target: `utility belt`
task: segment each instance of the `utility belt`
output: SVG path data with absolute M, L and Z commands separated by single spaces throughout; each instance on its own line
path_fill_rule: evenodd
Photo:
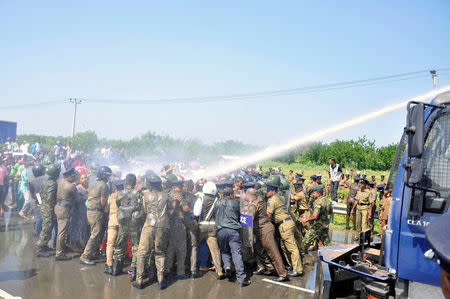
M 358 203 L 359 205 L 366 206 L 370 205 L 370 203 Z
M 290 216 L 286 218 L 278 223 L 278 225 L 280 225 L 288 221 L 292 220 L 292 219 Z
M 200 220 L 199 225 L 203 226 L 201 225 L 206 225 L 204 226 L 209 225 L 215 225 L 215 221 L 201 221 Z

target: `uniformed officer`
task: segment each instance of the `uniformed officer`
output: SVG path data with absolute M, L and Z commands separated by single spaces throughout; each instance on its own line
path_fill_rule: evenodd
M 435 261 L 440 265 L 440 273 L 441 287 L 445 298 L 450 298 L 450 225 L 449 227 L 450 219 L 450 215 L 446 215 L 438 218 L 431 222 L 426 229 L 425 233 L 427 241 L 434 254 Z
M 294 234 L 295 224 L 292 218 L 288 213 L 283 199 L 278 194 L 278 189 L 281 183 L 280 181 L 280 177 L 276 175 L 272 175 L 267 179 L 266 184 L 267 191 L 266 192 L 266 197 L 268 198 L 267 205 L 267 214 L 270 219 L 273 217 L 274 224 L 279 226 L 278 227 L 281 239 L 281 247 L 288 263 L 294 270 L 287 275 L 295 277 L 303 275 L 303 268 L 302 261 Z
M 275 228 L 270 220 L 267 213 L 266 204 L 263 199 L 255 189 L 251 188 L 246 191 L 246 196 L 254 207 L 253 226 L 253 232 L 256 238 L 255 246 L 255 251 L 259 252 L 264 251 L 270 259 L 270 261 L 259 261 L 260 266 L 254 273 L 255 275 L 270 274 L 272 270 L 273 266 L 279 276 L 273 280 L 280 282 L 289 280 L 287 271 L 283 264 L 282 258 L 278 248 L 278 246 L 274 236 L 275 232 Z M 261 266 L 266 263 L 265 267 Z
M 377 176 L 373 175 L 371 177 L 371 181 L 375 187 L 376 185 L 377 187 L 376 177 Z
M 386 189 L 385 189 L 383 197 L 380 203 L 379 216 L 379 222 L 380 232 L 381 236 L 383 236 L 386 228 L 387 227 L 389 212 L 390 204 L 392 197 L 392 188 L 388 188 Z
M 142 210 L 141 205 L 142 195 L 139 191 L 135 189 L 137 179 L 134 174 L 126 174 L 124 185 L 124 190 L 119 192 L 116 198 L 117 212 L 116 217 L 119 224 L 119 229 L 115 245 L 113 258 L 114 262 L 112 271 L 112 275 L 115 276 L 121 274 L 127 245 L 128 238 L 130 239 L 132 251 L 131 272 L 130 280 L 134 281 L 136 277 L 136 254 L 138 249 Z
M 312 222 L 311 229 L 310 228 L 303 239 L 301 246 L 301 254 L 306 255 L 308 249 L 314 244 L 323 245 L 328 245 L 329 241 L 329 237 L 328 233 L 329 227 L 329 217 L 331 213 L 331 200 L 323 196 L 323 186 L 315 186 L 312 190 L 311 196 L 313 201 L 313 214 L 308 217 L 304 217 L 300 218 L 300 223 L 305 224 L 308 222 Z
M 289 170 L 289 173 L 288 180 L 290 183 L 291 184 L 295 183 L 296 179 L 295 174 L 294 176 L 293 170 Z
M 217 242 L 216 233 L 216 229 L 214 219 L 213 209 L 214 205 L 217 200 L 217 189 L 216 185 L 212 182 L 206 182 L 202 190 L 204 195 L 201 199 L 201 211 L 199 217 L 199 227 L 200 231 L 199 242 L 200 244 L 205 239 L 209 248 L 214 265 L 218 280 L 224 279 L 225 277 L 221 263 L 221 257 L 219 247 Z
M 387 183 L 385 179 L 385 175 L 381 175 L 381 178 L 380 185 L 386 185 Z
M 108 187 L 106 183 L 112 174 L 112 170 L 106 166 L 101 166 L 97 171 L 97 179 L 89 185 L 87 209 L 87 219 L 91 229 L 90 237 L 87 243 L 83 253 L 80 258 L 80 263 L 87 265 L 95 265 L 95 261 L 92 260 L 98 252 L 99 247 L 103 237 L 105 220 L 104 210 L 109 194 Z
M 197 269 L 198 242 L 199 236 L 199 228 L 198 223 L 193 213 L 194 206 L 197 199 L 193 193 L 194 184 L 192 180 L 188 180 L 183 183 L 183 188 L 182 192 L 185 199 L 189 208 L 188 212 L 185 213 L 185 222 L 187 233 L 188 238 L 187 243 L 187 251 L 191 276 L 191 278 L 197 278 L 201 276 Z
M 66 256 L 64 251 L 66 247 L 68 224 L 69 226 L 70 210 L 72 205 L 77 199 L 77 192 L 76 187 L 74 183 L 76 182 L 77 173 L 73 168 L 63 173 L 64 179 L 58 184 L 56 198 L 56 204 L 54 208 L 55 213 L 57 218 L 58 230 L 57 238 L 56 243 L 56 260 L 69 260 L 73 257 Z
M 181 191 L 183 181 L 177 180 L 168 182 L 172 186 L 169 195 L 171 205 L 169 205 L 169 213 L 170 233 L 168 249 L 166 257 L 166 268 L 169 272 L 176 261 L 177 267 L 177 279 L 183 279 L 187 278 L 185 271 L 186 249 L 186 236 L 185 215 L 189 210 L 188 204 Z
M 350 185 L 349 190 L 349 195 L 348 199 L 346 203 L 347 207 L 346 208 L 346 229 L 348 230 L 350 229 L 349 222 L 352 212 L 353 207 L 357 193 L 360 189 L 359 183 L 360 179 L 360 177 L 358 176 L 354 176 L 354 182 Z M 353 230 L 356 230 L 356 218 L 357 217 L 353 216 L 352 221 L 353 226 Z
M 143 209 L 146 219 L 142 229 L 137 253 L 136 278 L 132 285 L 140 289 L 144 287 L 144 272 L 147 259 L 153 250 L 155 257 L 155 262 L 157 273 L 157 277 L 160 289 L 164 289 L 167 285 L 164 278 L 165 266 L 165 256 L 167 249 L 169 238 L 169 226 L 168 209 L 170 202 L 168 194 L 162 190 L 162 181 L 158 176 L 154 175 L 146 178 L 148 189 L 144 194 L 142 204 Z
M 356 228 L 357 234 L 354 240 L 359 240 L 359 233 L 368 229 L 368 217 L 371 204 L 370 201 L 370 191 L 368 188 L 368 181 L 362 178 L 359 182 L 360 189 L 357 193 L 355 198 L 355 202 L 352 208 L 351 214 L 354 215 L 356 214 Z
M 117 180 L 113 182 L 116 189 L 116 191 L 111 194 L 108 198 L 107 205 L 106 203 L 105 209 L 106 213 L 109 213 L 109 218 L 107 228 L 107 235 L 106 254 L 105 273 L 111 275 L 114 273 L 112 268 L 113 264 L 113 255 L 118 232 L 119 230 L 119 224 L 117 220 L 117 211 L 118 209 L 116 201 L 118 195 L 120 191 L 124 189 L 124 180 Z
M 42 226 L 38 242 L 37 243 L 37 248 L 36 257 L 47 257 L 51 255 L 47 252 L 49 249 L 47 244 L 51 238 L 52 230 L 53 230 L 54 220 L 56 217 L 54 210 L 56 202 L 57 188 L 57 184 L 56 180 L 59 176 L 60 172 L 60 165 L 53 164 L 46 167 L 47 180 L 43 184 L 39 192 L 41 200 L 40 210 L 42 219 Z
M 340 180 L 339 185 L 339 189 L 342 195 L 342 199 L 344 203 L 348 203 L 347 202 L 349 195 L 349 191 L 351 183 L 349 178 L 350 176 L 350 174 L 348 172 L 344 175 L 346 176 L 342 175 L 343 179 Z
M 299 182 L 295 182 L 293 186 L 294 186 L 294 192 L 291 192 L 290 201 L 291 199 L 290 211 L 291 215 L 295 216 L 294 220 L 296 224 L 298 223 L 300 231 L 301 231 L 304 236 L 305 231 L 302 226 L 298 220 L 309 208 L 306 196 L 303 190 L 303 184 Z
M 317 186 L 317 181 L 316 183 L 317 177 L 316 175 L 311 175 L 313 176 L 310 176 L 311 181 L 310 182 L 306 188 L 306 191 L 308 198 L 310 197 L 312 188 L 316 186 Z

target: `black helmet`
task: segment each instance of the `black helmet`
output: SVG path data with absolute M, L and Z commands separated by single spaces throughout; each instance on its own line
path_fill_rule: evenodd
M 32 168 L 32 172 L 34 176 L 35 177 L 39 177 L 45 174 L 45 167 L 40 164 L 36 165 L 35 164 Z
M 60 171 L 60 165 L 58 164 L 51 164 L 46 168 L 46 172 L 49 178 L 51 179 L 55 179 L 55 180 L 59 177 Z
M 98 179 L 103 180 L 107 180 L 112 174 L 112 170 L 107 166 L 102 166 L 98 168 L 96 174 L 98 178 Z

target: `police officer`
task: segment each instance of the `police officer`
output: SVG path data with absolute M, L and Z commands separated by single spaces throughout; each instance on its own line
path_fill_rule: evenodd
M 352 208 L 351 214 L 355 216 L 356 213 L 356 227 L 357 235 L 355 236 L 355 240 L 359 240 L 359 232 L 364 231 L 368 228 L 368 218 L 369 210 L 371 205 L 370 200 L 370 191 L 368 188 L 368 181 L 362 177 L 359 182 L 360 189 L 357 193 L 355 198 L 355 202 Z
M 306 190 L 308 198 L 310 197 L 312 188 L 316 186 L 317 186 L 317 184 L 316 179 L 317 181 L 317 177 L 316 175 L 312 175 L 311 177 L 310 175 L 310 180 L 311 180 L 307 187 L 306 186 Z
M 141 195 L 138 190 L 135 189 L 137 179 L 134 174 L 126 174 L 124 185 L 124 190 L 119 192 L 116 199 L 117 211 L 116 217 L 119 224 L 119 229 L 115 245 L 114 253 L 113 257 L 114 261 L 112 272 L 113 276 L 119 275 L 122 271 L 128 237 L 130 239 L 132 250 L 131 275 L 130 280 L 134 282 L 136 275 L 136 254 L 138 249 L 141 213 Z
M 342 175 L 342 178 L 339 183 L 339 190 L 341 191 L 342 195 L 342 199 L 344 203 L 347 203 L 348 198 L 349 194 L 349 191 L 351 183 L 349 178 L 350 174 L 348 172 L 344 175 L 346 176 Z
M 279 226 L 278 227 L 281 239 L 281 247 L 288 263 L 294 270 L 287 275 L 295 277 L 303 275 L 303 269 L 302 260 L 298 248 L 294 233 L 295 225 L 294 221 L 288 213 L 283 199 L 278 194 L 278 189 L 281 183 L 279 175 L 272 175 L 267 179 L 266 184 L 267 191 L 266 192 L 266 197 L 268 198 L 267 205 L 267 214 L 270 219 L 273 217 L 274 224 Z
M 304 213 L 309 209 L 306 196 L 303 190 L 303 185 L 301 182 L 297 182 L 293 184 L 294 188 L 294 192 L 291 192 L 291 203 L 293 207 L 291 211 L 295 214 L 297 219 L 296 220 Z
M 169 272 L 176 261 L 177 269 L 177 279 L 183 279 L 187 278 L 185 273 L 186 247 L 186 237 L 185 214 L 190 210 L 181 190 L 184 181 L 178 180 L 172 180 L 167 182 L 171 185 L 171 189 L 169 193 L 170 202 L 169 209 L 169 214 L 170 232 L 169 243 L 166 258 L 166 268 Z
M 313 243 L 314 244 L 316 240 L 318 244 L 328 245 L 329 241 L 328 228 L 329 230 L 329 217 L 331 213 L 331 202 L 327 197 L 322 196 L 323 192 L 323 186 L 315 186 L 312 190 L 311 196 L 313 201 L 313 214 L 308 217 L 304 217 L 300 218 L 300 223 L 305 224 L 308 222 L 312 222 L 311 228 L 307 232 L 302 242 L 301 247 L 301 254 L 306 255 L 307 251 Z
M 146 218 L 142 229 L 137 253 L 136 274 L 136 279 L 132 285 L 139 289 L 144 288 L 144 272 L 146 263 L 146 259 L 150 256 L 151 252 L 154 251 L 155 259 L 155 264 L 157 272 L 157 277 L 160 289 L 166 288 L 167 284 L 164 278 L 165 266 L 165 255 L 167 250 L 169 235 L 169 226 L 168 209 L 170 202 L 168 194 L 162 190 L 162 181 L 160 177 L 154 175 L 146 178 L 148 190 L 143 195 L 142 207 Z
M 112 170 L 106 166 L 101 166 L 97 171 L 97 179 L 89 185 L 87 212 L 87 219 L 91 229 L 90 237 L 87 243 L 83 253 L 80 258 L 80 263 L 87 265 L 95 265 L 95 261 L 91 260 L 98 254 L 98 250 L 103 237 L 105 220 L 104 210 L 109 194 L 108 187 L 106 183 L 112 174 Z
M 265 262 L 265 257 L 263 256 L 264 261 L 259 261 L 260 267 L 253 273 L 256 275 L 267 274 L 271 274 L 272 268 L 273 266 L 279 276 L 273 280 L 280 282 L 289 280 L 288 273 L 283 263 L 274 234 L 275 234 L 275 228 L 267 214 L 266 203 L 256 190 L 251 188 L 246 191 L 246 196 L 254 207 L 253 226 L 253 230 L 256 240 L 254 247 L 257 252 L 265 251 L 270 259 L 269 263 Z M 265 268 L 261 265 L 265 263 Z
M 450 225 L 449 227 L 450 219 L 450 215 L 446 215 L 438 218 L 433 221 L 429 225 L 426 229 L 425 233 L 427 241 L 430 247 L 433 251 L 435 258 L 437 262 L 440 266 L 440 273 L 441 287 L 445 298 L 450 298 Z
M 221 264 L 221 259 L 220 250 L 217 242 L 216 233 L 216 229 L 214 219 L 213 209 L 214 205 L 217 200 L 217 189 L 216 185 L 212 182 L 206 182 L 202 190 L 204 195 L 201 201 L 201 211 L 199 217 L 199 227 L 200 231 L 199 244 L 205 239 L 209 248 L 215 268 L 218 280 L 221 280 L 225 278 Z
M 240 220 L 240 204 L 235 200 L 230 198 L 234 192 L 232 188 L 232 182 L 230 182 L 229 187 L 227 184 L 222 191 L 222 198 L 215 203 L 213 210 L 217 232 L 217 239 L 220 247 L 222 260 L 224 264 L 225 272 L 226 277 L 231 278 L 231 262 L 232 260 L 235 267 L 237 280 L 242 288 L 243 287 L 250 285 L 250 281 L 246 278 L 241 252 L 242 245 L 241 241 L 240 232 L 241 227 Z
M 124 180 L 115 180 L 113 183 L 115 187 L 116 191 L 111 194 L 108 198 L 107 203 L 105 207 L 105 212 L 109 214 L 107 229 L 106 259 L 105 268 L 105 273 L 111 275 L 113 274 L 113 255 L 118 232 L 119 232 L 119 224 L 117 218 L 117 213 L 118 209 L 116 201 L 118 195 L 120 191 L 124 189 Z
M 354 204 L 357 193 L 360 189 L 359 183 L 360 177 L 358 176 L 354 176 L 354 181 L 350 186 L 349 190 L 348 199 L 346 203 L 346 229 L 348 230 L 350 229 L 349 222 L 350 218 L 352 214 L 351 212 Z M 355 215 L 352 219 L 353 229 L 354 230 L 356 230 L 356 219 Z
M 46 168 L 47 180 L 43 184 L 39 191 L 39 195 L 41 199 L 40 209 L 42 221 L 42 226 L 38 242 L 37 243 L 37 248 L 36 257 L 47 257 L 51 255 L 47 252 L 49 249 L 47 244 L 51 238 L 51 236 L 54 224 L 54 219 L 56 218 L 54 210 L 56 202 L 58 184 L 57 184 L 56 180 L 59 176 L 60 172 L 60 166 L 56 164 L 52 164 Z
M 56 260 L 69 260 L 73 257 L 66 256 L 64 250 L 66 246 L 67 234 L 68 227 L 69 223 L 70 211 L 72 205 L 77 199 L 77 192 L 76 187 L 74 183 L 76 182 L 77 173 L 73 168 L 63 173 L 64 179 L 58 184 L 56 198 L 57 203 L 54 208 L 57 220 L 58 230 L 57 238 L 56 243 Z
M 201 276 L 197 269 L 198 242 L 199 236 L 199 230 L 198 223 L 193 213 L 194 206 L 197 199 L 193 193 L 194 184 L 192 180 L 188 180 L 183 183 L 183 187 L 182 192 L 185 199 L 187 203 L 189 210 L 185 214 L 185 222 L 187 233 L 188 238 L 187 243 L 187 252 L 189 259 L 191 278 L 197 278 Z
M 384 191 L 383 197 L 380 203 L 379 216 L 379 222 L 380 232 L 381 236 L 383 236 L 388 222 L 389 211 L 391 199 L 392 199 L 392 188 L 386 188 Z

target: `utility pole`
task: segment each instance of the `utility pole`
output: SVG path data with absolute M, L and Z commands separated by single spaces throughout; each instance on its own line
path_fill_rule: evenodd
M 74 104 L 73 120 L 72 123 L 72 140 L 74 137 L 75 133 L 76 115 L 77 109 L 77 105 L 81 103 L 81 100 L 74 98 L 72 100 L 72 97 L 69 101 Z
M 436 90 L 437 86 L 437 74 L 436 70 L 431 70 L 429 71 L 432 77 L 433 81 L 433 85 Z

